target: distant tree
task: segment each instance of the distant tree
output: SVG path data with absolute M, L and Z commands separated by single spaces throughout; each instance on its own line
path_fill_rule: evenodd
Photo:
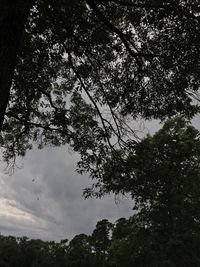
M 57 262 L 56 263 L 55 250 L 54 248 L 56 243 L 54 242 L 50 242 L 44 241 L 37 239 L 30 239 L 26 237 L 16 239 L 18 240 L 19 255 L 20 261 L 20 267 L 46 267 L 51 265 L 52 266 L 56 266 Z M 62 267 L 62 264 L 57 266 Z M 59 260 L 58 263 L 60 264 Z
M 94 266 L 94 263 L 92 251 L 91 247 L 89 243 L 89 238 L 87 235 L 83 234 L 78 234 L 80 235 L 76 235 L 70 242 L 67 250 L 66 259 L 66 266 L 73 267 L 90 267 Z
M 108 251 L 108 261 L 110 265 L 111 266 L 116 267 L 120 266 L 123 267 L 134 266 L 133 264 L 133 260 L 135 257 L 134 251 L 136 251 L 136 246 L 138 249 L 138 244 L 135 237 L 133 238 L 135 232 L 134 229 L 135 225 L 127 219 L 123 218 L 117 220 L 115 224 L 114 224 L 111 242 Z
M 49 254 L 47 254 L 47 256 L 44 256 L 44 261 L 47 265 L 48 266 L 65 267 L 69 266 L 67 264 L 67 255 L 68 245 L 68 241 L 66 238 L 65 240 L 61 240 L 59 243 L 54 241 L 45 242 L 46 247 Z M 50 257 L 47 257 L 48 255 Z
M 6 237 L 2 235 L 0 235 L 0 266 L 5 267 L 10 267 L 12 266 L 21 267 L 20 264 L 20 251 L 18 245 L 17 240 L 15 237 L 11 236 Z
M 108 220 L 104 219 L 102 220 L 97 222 L 96 228 L 94 230 L 90 238 L 90 243 L 94 252 L 96 260 L 95 266 L 103 267 L 107 266 L 108 250 L 108 248 L 110 244 L 111 235 L 111 231 L 113 226 Z
M 30 239 L 26 237 L 22 237 L 4 236 L 0 235 L 0 266 L 3 267 L 47 267 L 51 266 L 58 267 L 67 267 L 67 251 L 68 246 L 64 240 L 58 243 L 54 241 L 44 241 L 37 239 Z

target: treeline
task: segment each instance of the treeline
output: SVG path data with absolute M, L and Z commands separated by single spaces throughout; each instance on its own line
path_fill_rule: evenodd
M 26 237 L 22 237 L 6 236 L 0 235 L 0 267 L 45 267 L 49 266 L 60 267 L 129 267 L 134 266 L 138 267 L 147 266 L 200 266 L 200 244 L 199 235 L 195 237 L 195 229 L 191 230 L 191 234 L 185 233 L 174 233 L 169 237 L 167 233 L 157 231 L 141 222 L 138 215 L 134 215 L 128 219 L 120 218 L 114 224 L 105 219 L 98 222 L 95 229 L 91 235 L 82 234 L 76 235 L 70 242 L 66 239 L 59 242 L 51 241 L 44 241 L 37 239 L 30 239 Z
M 24 266 L 29 267 L 44 267 L 48 266 L 71 267 L 116 266 L 121 265 L 122 261 L 125 265 L 130 264 L 131 260 L 128 249 L 133 227 L 135 227 L 133 223 L 133 218 L 126 220 L 125 218 L 121 218 L 114 224 L 105 219 L 98 222 L 95 229 L 91 235 L 82 234 L 76 235 L 70 242 L 66 239 L 59 242 L 51 241 L 44 241 L 37 239 L 30 239 L 26 237 L 22 237 L 6 236 L 0 235 L 0 267 L 22 267 Z
M 91 235 L 82 234 L 76 235 L 70 242 L 66 239 L 59 242 L 51 241 L 46 241 L 30 239 L 26 237 L 0 236 L 0 266 L 3 267 L 40 267 L 52 266 L 65 267 L 93 267 L 136 266 L 148 266 L 148 257 L 152 257 L 152 251 L 149 251 L 151 245 L 148 239 L 150 238 L 150 232 L 141 225 L 139 226 L 138 216 L 134 216 L 128 219 L 122 218 L 118 220 L 114 224 L 105 219 L 98 222 L 95 229 Z M 148 251 L 148 255 L 144 255 Z

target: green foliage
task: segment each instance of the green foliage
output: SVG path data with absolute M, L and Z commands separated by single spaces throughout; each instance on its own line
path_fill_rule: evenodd
M 37 142 L 39 148 L 48 145 L 58 146 L 68 144 L 81 155 L 81 160 L 78 165 L 79 172 L 89 171 L 92 178 L 96 177 L 100 181 L 101 172 L 98 167 L 102 164 L 106 155 L 112 156 L 120 148 L 129 149 L 129 144 L 135 140 L 135 133 L 130 130 L 132 119 L 139 118 L 151 119 L 156 118 L 164 119 L 174 115 L 181 115 L 190 118 L 199 111 L 196 101 L 199 85 L 199 10 L 198 1 L 151 1 L 120 1 L 116 0 L 106 1 L 71 1 L 57 0 L 45 1 L 37 0 L 32 8 L 30 17 L 26 25 L 25 32 L 16 68 L 8 107 L 6 112 L 4 125 L 0 142 L 3 152 L 4 159 L 8 162 L 14 159 L 17 155 L 24 156 L 27 150 L 32 148 L 33 142 Z M 123 155 L 116 154 L 123 161 Z
M 84 234 L 81 234 L 76 236 L 71 240 L 67 249 L 67 253 L 66 258 L 67 266 L 72 267 L 83 267 L 87 266 L 89 267 L 93 266 L 94 262 L 93 261 L 93 256 L 92 249 L 89 242 L 89 238 L 88 236 Z
M 5 267 L 9 267 L 13 266 L 20 267 L 42 267 L 53 266 L 66 267 L 66 244 L 61 243 L 56 243 L 53 241 L 49 242 L 40 240 L 32 240 L 25 237 L 19 237 L 21 238 L 10 236 L 6 237 L 1 235 L 0 238 L 0 266 Z
M 108 222 L 109 221 L 105 219 L 98 222 L 97 223 L 96 227 L 93 232 L 90 238 L 90 243 L 92 247 L 92 249 L 95 253 L 95 266 L 103 266 L 107 265 L 108 255 L 108 248 L 110 244 L 111 240 L 110 241 L 112 226 L 113 226 L 112 223 Z
M 117 262 L 117 266 L 161 266 L 199 266 L 200 260 L 199 256 L 200 238 L 200 215 L 199 208 L 200 200 L 199 196 L 200 190 L 200 133 L 190 123 L 181 118 L 167 120 L 162 129 L 153 136 L 147 136 L 139 143 L 134 145 L 134 152 L 127 156 L 124 166 L 117 167 L 118 179 L 117 188 L 114 184 L 115 179 L 106 181 L 108 186 L 107 189 L 112 188 L 118 193 L 120 188 L 121 192 L 130 192 L 135 203 L 134 207 L 136 214 L 128 220 L 122 219 L 117 222 L 116 227 L 113 233 L 114 242 L 111 247 L 111 258 L 113 262 Z M 128 174 L 128 178 L 125 177 L 125 169 Z M 111 170 L 109 169 L 109 175 L 111 175 Z M 122 169 L 123 173 L 119 174 Z M 126 255 L 125 251 L 129 251 Z M 108 170 L 108 165 L 105 169 Z

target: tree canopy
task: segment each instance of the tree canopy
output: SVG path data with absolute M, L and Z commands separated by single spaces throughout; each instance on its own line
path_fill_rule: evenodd
M 13 160 L 18 155 L 24 155 L 28 149 L 32 148 L 33 142 L 37 142 L 39 148 L 48 145 L 58 146 L 68 144 L 81 155 L 80 170 L 90 171 L 92 176 L 98 177 L 97 167 L 106 155 L 121 157 L 117 151 L 122 148 L 129 150 L 130 144 L 136 141 L 135 134 L 131 127 L 134 119 L 142 118 L 147 119 L 159 118 L 163 120 L 174 115 L 181 115 L 190 118 L 198 112 L 199 64 L 200 25 L 199 10 L 199 1 L 170 0 L 164 1 L 143 0 L 139 1 L 120 1 L 116 0 L 106 1 L 95 0 L 57 1 L 38 0 L 33 3 L 22 37 L 20 49 L 18 53 L 8 105 L 4 117 L 4 123 L 1 133 L 1 144 L 5 161 Z M 9 2 L 4 4 L 9 9 Z
M 148 263 L 151 266 L 180 266 L 199 265 L 199 250 L 200 230 L 199 226 L 200 216 L 198 205 L 199 200 L 200 178 L 200 174 L 199 170 L 200 164 L 200 135 L 198 130 L 182 119 L 178 118 L 167 121 L 161 130 L 160 130 L 153 136 L 147 136 L 136 146 L 134 155 L 129 156 L 128 162 L 128 166 L 131 166 L 132 180 L 129 180 L 129 186 L 124 184 L 124 190 L 131 193 L 135 201 L 135 205 L 136 215 L 132 218 L 137 225 L 136 230 L 131 231 L 133 237 L 129 240 L 133 250 L 134 240 L 138 240 L 141 249 L 136 250 L 139 262 L 143 262 L 140 266 L 144 266 Z

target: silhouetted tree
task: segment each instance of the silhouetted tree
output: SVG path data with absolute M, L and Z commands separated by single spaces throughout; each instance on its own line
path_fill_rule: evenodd
M 89 243 L 89 238 L 88 236 L 84 234 L 79 234 L 81 235 L 76 235 L 70 242 L 68 247 L 66 259 L 67 266 L 72 267 L 86 267 L 86 266 L 90 267 L 94 266 L 94 259 L 91 247 Z
M 13 76 L 16 65 L 16 60 L 22 38 L 23 33 L 26 21 L 29 14 L 30 9 L 34 1 L 18 0 L 1 0 L 0 3 L 0 132 L 2 127 L 6 108 L 8 103 Z
M 94 230 L 90 238 L 90 242 L 93 249 L 95 253 L 96 262 L 96 266 L 102 267 L 107 266 L 107 260 L 108 248 L 110 244 L 112 225 L 108 220 L 104 219 L 98 222 L 97 223 L 96 227 Z
M 180 118 L 168 120 L 161 129 L 153 136 L 148 136 L 135 146 L 135 153 L 131 154 L 127 157 L 126 168 L 118 167 L 118 178 L 121 182 L 126 181 L 121 187 L 121 191 L 131 193 L 134 200 L 136 213 L 129 221 L 123 220 L 118 221 L 113 235 L 114 241 L 111 251 L 114 259 L 118 262 L 118 266 L 127 266 L 131 264 L 137 266 L 199 266 L 200 260 L 199 254 L 200 242 L 200 212 L 199 208 L 200 200 L 199 196 L 200 190 L 200 136 L 199 131 L 192 126 L 186 121 Z M 120 170 L 126 170 L 131 179 L 126 180 L 124 172 L 119 175 Z
M 15 159 L 15 155 L 24 155 L 27 149 L 31 149 L 33 140 L 37 142 L 40 148 L 48 144 L 57 146 L 68 143 L 74 150 L 79 152 L 82 158 L 78 166 L 80 171 L 89 171 L 92 177 L 100 179 L 102 166 L 106 155 L 121 157 L 116 151 L 121 147 L 128 149 L 131 142 L 135 141 L 135 132 L 130 130 L 130 118 L 165 118 L 172 115 L 181 114 L 191 118 L 199 109 L 193 100 L 197 93 L 199 86 L 198 58 L 199 54 L 199 8 L 198 1 L 185 1 L 181 0 L 155 1 L 151 0 L 137 1 L 110 1 L 88 0 L 84 1 L 54 0 L 37 0 L 32 6 L 24 31 L 13 79 L 12 87 L 6 112 L 0 115 L 6 118 L 2 130 L 1 146 L 3 147 L 5 160 Z M 31 4 L 21 0 L 22 23 L 12 13 L 8 12 L 16 26 L 21 25 L 20 34 Z M 17 1 L 3 1 L 9 10 L 8 4 L 12 5 L 14 10 L 19 11 Z M 0 60 L 7 62 L 4 52 Z M 6 84 L 11 84 L 10 81 L 2 84 L 6 88 Z M 12 70 L 6 76 L 12 77 Z M 10 30 L 18 34 L 10 25 Z M 3 35 L 3 25 L 0 31 Z

